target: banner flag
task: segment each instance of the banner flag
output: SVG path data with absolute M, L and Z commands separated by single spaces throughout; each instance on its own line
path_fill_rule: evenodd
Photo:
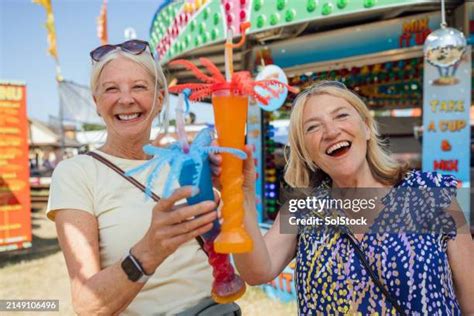
M 48 48 L 48 52 L 51 56 L 57 60 L 58 59 L 56 41 L 56 34 L 54 22 L 54 16 L 52 10 L 51 0 L 33 0 L 33 3 L 38 4 L 44 7 L 46 11 L 47 16 L 45 26 L 47 30 L 47 35 L 49 47 Z
M 98 36 L 100 40 L 102 45 L 106 45 L 108 42 L 107 21 L 107 0 L 103 0 L 103 3 L 101 9 L 100 14 L 97 19 L 97 36 Z

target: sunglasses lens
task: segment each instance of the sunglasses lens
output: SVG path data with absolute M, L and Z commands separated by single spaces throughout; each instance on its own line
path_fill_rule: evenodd
M 104 56 L 118 48 L 119 48 L 126 52 L 131 54 L 138 55 L 144 52 L 149 45 L 148 42 L 139 40 L 132 40 L 116 45 L 107 45 L 101 46 L 92 51 L 90 54 L 91 58 L 98 63 Z
M 124 42 L 121 46 L 121 47 L 123 50 L 133 54 L 139 54 L 143 52 L 146 48 L 148 44 L 146 42 L 138 40 L 129 40 L 131 41 Z
M 107 54 L 115 49 L 116 47 L 112 45 L 105 45 L 97 48 L 90 53 L 90 55 L 93 60 L 98 62 L 103 57 Z

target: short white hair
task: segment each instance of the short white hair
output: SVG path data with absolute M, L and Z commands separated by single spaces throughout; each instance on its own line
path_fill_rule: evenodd
M 152 55 L 148 49 L 144 52 L 137 55 L 126 52 L 120 49 L 117 49 L 109 53 L 98 62 L 93 61 L 90 78 L 90 88 L 93 96 L 97 96 L 98 85 L 100 77 L 105 66 L 112 61 L 120 57 L 127 58 L 132 61 L 143 67 L 150 76 L 153 82 L 155 82 L 155 98 L 154 102 L 156 102 L 156 96 L 159 90 L 163 91 L 162 107 L 163 117 L 161 118 L 162 124 L 162 130 L 167 131 L 169 114 L 169 94 L 167 81 L 159 62 L 154 60 Z

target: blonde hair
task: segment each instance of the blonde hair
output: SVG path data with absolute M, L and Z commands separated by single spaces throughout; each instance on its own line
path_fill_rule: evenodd
M 391 157 L 386 148 L 386 143 L 381 139 L 378 125 L 365 104 L 357 95 L 346 88 L 340 83 L 328 81 L 323 81 L 310 87 L 300 94 L 295 100 L 290 118 L 289 131 L 289 141 L 290 151 L 286 167 L 284 178 L 287 183 L 291 186 L 300 188 L 317 185 L 319 181 L 328 176 L 314 164 L 304 142 L 303 115 L 305 106 L 310 98 L 319 95 L 329 95 L 341 98 L 347 101 L 359 114 L 361 118 L 367 125 L 370 131 L 370 138 L 367 142 L 367 150 L 366 157 L 370 169 L 375 179 L 384 184 L 394 185 L 401 180 L 408 169 L 407 164 L 401 164 Z
M 148 49 L 143 53 L 136 55 L 128 53 L 120 49 L 116 49 L 105 56 L 98 62 L 93 62 L 90 77 L 90 86 L 92 94 L 95 96 L 97 95 L 98 85 L 100 77 L 104 68 L 107 64 L 121 56 L 134 62 L 143 67 L 155 83 L 154 90 L 155 95 L 154 102 L 156 102 L 157 93 L 160 88 L 163 92 L 162 106 L 163 117 L 160 121 L 164 122 L 160 128 L 166 132 L 168 127 L 169 109 L 169 97 L 167 80 L 158 61 L 155 61 Z

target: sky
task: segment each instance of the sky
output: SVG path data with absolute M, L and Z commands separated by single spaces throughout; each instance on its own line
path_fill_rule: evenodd
M 43 7 L 34 3 L 30 0 L 0 0 L 0 80 L 25 82 L 27 86 L 27 109 L 29 117 L 47 121 L 50 116 L 58 117 L 59 107 L 59 98 L 55 78 L 55 61 L 47 52 L 47 34 L 44 24 L 46 20 L 46 14 Z M 89 85 L 90 61 L 89 52 L 100 44 L 97 34 L 97 26 L 96 22 L 103 0 L 52 0 L 52 4 L 56 27 L 58 55 L 63 78 L 85 85 Z M 125 40 L 124 30 L 130 27 L 134 28 L 138 38 L 148 40 L 152 18 L 163 0 L 108 0 L 108 34 L 110 43 L 119 43 Z M 210 109 L 193 111 L 200 116 L 198 112 L 205 112 Z

